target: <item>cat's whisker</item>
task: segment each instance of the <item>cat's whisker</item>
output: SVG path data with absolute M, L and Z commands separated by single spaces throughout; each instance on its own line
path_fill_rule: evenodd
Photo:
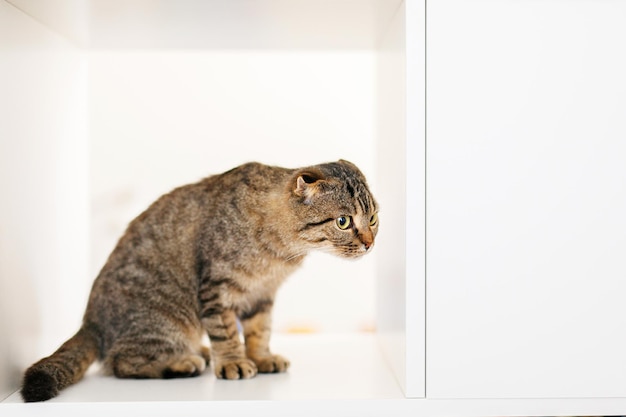
M 291 261 L 300 257 L 306 256 L 308 254 L 309 250 L 303 250 L 301 251 L 291 255 L 284 259 L 287 261 Z

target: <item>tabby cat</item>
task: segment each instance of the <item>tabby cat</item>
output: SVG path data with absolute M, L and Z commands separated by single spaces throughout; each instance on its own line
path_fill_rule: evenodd
M 209 349 L 201 344 L 204 332 L 208 333 L 215 375 L 222 379 L 252 378 L 258 373 L 285 372 L 289 366 L 289 360 L 270 352 L 269 345 L 273 301 L 278 287 L 301 263 L 310 250 L 318 249 L 348 258 L 358 258 L 372 249 L 378 228 L 378 206 L 369 190 L 364 175 L 351 162 L 341 161 L 299 169 L 289 169 L 250 163 L 177 189 L 161 197 L 131 223 L 94 282 L 81 329 L 52 355 L 37 362 L 25 372 L 21 393 L 26 402 L 43 401 L 56 396 L 62 389 L 78 381 L 95 360 L 102 361 L 105 372 L 121 378 L 168 378 L 197 376 L 209 365 Z M 245 345 L 239 339 L 238 320 L 242 326 Z

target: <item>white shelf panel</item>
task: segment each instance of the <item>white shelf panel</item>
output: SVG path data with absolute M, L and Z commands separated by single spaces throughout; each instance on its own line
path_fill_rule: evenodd
M 218 380 L 211 370 L 196 378 L 165 380 L 125 380 L 104 376 L 95 369 L 91 370 L 81 382 L 62 391 L 58 397 L 48 402 L 53 403 L 122 402 L 187 401 L 241 401 L 245 400 L 268 401 L 318 400 L 339 399 L 343 400 L 366 399 L 400 399 L 404 397 L 393 375 L 382 358 L 375 335 L 371 334 L 329 335 L 273 335 L 272 346 L 274 351 L 290 359 L 291 367 L 287 373 L 281 374 L 259 375 L 251 380 L 233 381 Z M 3 403 L 21 403 L 20 393 L 15 393 Z
M 120 48 L 237 49 L 291 48 L 370 49 L 376 47 L 379 33 L 385 27 L 394 11 L 398 6 L 401 0 L 258 0 L 254 1 L 206 0 L 48 0 L 44 2 L 36 0 L 7 0 L 12 4 L 42 23 L 84 47 L 100 49 Z
M 531 416 L 560 415 L 620 415 L 626 408 L 626 399 L 486 399 L 462 400 L 405 399 L 400 387 L 381 355 L 376 334 L 327 334 L 323 335 L 274 335 L 272 346 L 275 351 L 288 357 L 292 363 L 289 373 L 276 375 L 260 375 L 253 379 L 242 381 L 220 381 L 209 371 L 197 378 L 166 380 L 124 380 L 103 376 L 95 368 L 79 383 L 63 391 L 59 397 L 47 402 L 31 404 L 23 404 L 17 392 L 0 403 L 0 416 L 5 417 L 59 416 L 68 417 L 83 416 L 98 417 L 147 415 L 152 416 L 243 416 L 256 415 L 277 417 L 298 415 L 303 417 L 370 416 L 453 417 L 519 415 Z

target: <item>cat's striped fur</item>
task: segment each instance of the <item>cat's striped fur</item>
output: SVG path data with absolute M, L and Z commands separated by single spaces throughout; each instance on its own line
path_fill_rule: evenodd
M 195 376 L 204 371 L 209 362 L 209 350 L 200 343 L 204 333 L 209 335 L 215 374 L 222 379 L 252 378 L 259 372 L 284 372 L 289 366 L 287 359 L 269 352 L 271 313 L 276 291 L 287 276 L 297 268 L 310 250 L 317 249 L 354 259 L 370 251 L 378 228 L 377 205 L 368 188 L 365 178 L 356 166 L 345 160 L 301 169 L 288 169 L 252 163 L 177 189 L 159 199 L 130 224 L 95 281 L 81 329 L 54 354 L 36 363 L 26 371 L 21 392 L 25 401 L 42 401 L 54 397 L 65 387 L 78 381 L 93 361 L 102 360 L 105 371 L 122 378 L 165 378 Z M 242 324 L 245 344 L 240 343 L 237 320 Z

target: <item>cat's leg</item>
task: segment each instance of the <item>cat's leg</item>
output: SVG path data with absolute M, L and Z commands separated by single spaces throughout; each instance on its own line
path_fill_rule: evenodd
M 221 379 L 246 379 L 254 377 L 258 372 L 255 363 L 246 357 L 243 346 L 240 341 L 237 326 L 237 321 L 235 313 L 231 310 L 213 309 L 212 314 L 206 315 L 202 321 L 211 342 L 212 357 L 216 376 Z
M 165 337 L 138 337 L 118 340 L 107 354 L 104 363 L 105 370 L 120 378 L 167 378 L 190 377 L 198 376 L 206 369 L 207 363 L 201 352 L 193 352 L 187 346 L 173 343 Z
M 207 363 L 205 359 L 202 356 L 194 354 L 188 354 L 175 359 L 166 365 L 166 366 L 162 373 L 162 378 L 168 379 L 173 378 L 190 377 L 194 377 L 199 375 L 206 369 Z
M 273 305 L 271 301 L 264 301 L 259 303 L 250 311 L 241 316 L 241 322 L 244 330 L 244 334 L 246 349 L 246 354 L 256 365 L 260 373 L 275 373 L 284 372 L 288 369 L 290 362 L 282 356 L 272 354 L 269 348 L 269 344 L 271 333 L 271 310 Z
M 201 346 L 200 350 L 200 354 L 205 361 L 205 364 L 208 366 L 210 363 L 211 356 L 210 352 L 210 348 L 206 346 Z

